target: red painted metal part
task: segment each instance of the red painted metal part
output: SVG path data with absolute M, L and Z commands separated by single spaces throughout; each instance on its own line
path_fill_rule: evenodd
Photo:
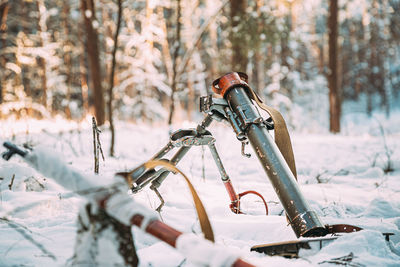
M 148 233 L 154 236 L 170 245 L 176 249 L 176 241 L 179 236 L 183 233 L 179 231 L 158 220 L 155 220 L 150 223 L 145 230 Z M 255 266 L 242 260 L 243 259 L 237 259 L 231 267 L 255 267 Z M 131 221 L 132 225 L 141 226 L 143 220 L 143 216 L 137 214 L 132 217 Z
M 240 199 L 239 197 L 236 193 L 230 180 L 226 180 L 228 181 L 224 181 L 224 185 L 226 189 L 231 201 L 230 208 L 232 212 L 236 214 L 240 214 L 241 213 L 240 208 Z
M 247 88 L 248 86 L 247 81 L 248 77 L 247 74 L 239 72 L 232 72 L 226 74 L 213 82 L 213 90 L 215 93 L 220 95 L 224 97 L 228 90 L 232 88 L 237 86 L 241 86 Z
M 236 260 L 232 266 L 233 267 L 257 267 L 240 259 L 237 260 L 237 262 Z
M 179 236 L 182 235 L 182 232 L 178 231 L 164 223 L 160 222 L 162 221 L 155 220 L 150 223 L 145 230 L 148 233 L 154 236 L 172 246 L 172 247 L 176 247 L 176 241 Z M 137 226 L 140 227 L 141 225 L 143 220 L 143 216 L 137 214 L 132 217 L 131 222 L 132 224 Z
M 226 180 L 228 181 L 224 181 L 224 184 L 229 196 L 231 201 L 230 208 L 233 213 L 238 214 L 243 214 L 243 213 L 240 209 L 240 198 L 248 194 L 252 194 L 256 195 L 261 198 L 265 207 L 266 213 L 267 216 L 268 214 L 268 206 L 265 200 L 261 194 L 253 190 L 246 191 L 239 194 L 236 194 L 236 193 L 230 180 Z
M 266 211 L 266 215 L 268 215 L 269 211 L 268 210 L 268 206 L 265 200 L 261 194 L 253 190 L 251 190 L 243 192 L 238 195 L 240 200 L 242 196 L 244 196 L 248 194 L 252 194 L 256 195 L 262 199 L 260 200 L 262 200 Z
M 362 230 L 362 228 L 356 226 L 344 224 L 336 224 L 334 225 L 326 225 L 326 229 L 329 231 L 327 232 L 331 234 L 340 233 L 347 233 L 356 232 Z
M 151 221 L 144 231 L 153 236 L 175 248 L 176 248 L 176 242 L 179 236 L 183 234 L 183 233 L 158 220 Z M 133 226 L 141 227 L 144 218 L 143 215 L 136 214 L 132 216 L 130 221 Z M 231 267 L 257 267 L 246 262 L 239 258 L 234 263 Z M 99 206 L 104 209 L 109 196 L 98 202 Z

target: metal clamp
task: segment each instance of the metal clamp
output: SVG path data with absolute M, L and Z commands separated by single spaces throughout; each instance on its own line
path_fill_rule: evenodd
M 171 144 L 175 147 L 180 147 L 184 146 L 186 147 L 195 146 L 199 146 L 208 145 L 215 142 L 215 138 L 213 137 L 209 131 L 205 131 L 205 133 L 200 135 L 198 133 L 195 129 L 189 129 L 185 130 L 179 130 L 173 133 L 170 138 L 171 142 Z

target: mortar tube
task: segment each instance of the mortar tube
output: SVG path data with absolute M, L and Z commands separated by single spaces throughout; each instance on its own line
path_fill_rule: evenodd
M 245 130 L 248 138 L 253 148 L 284 208 L 288 218 L 289 222 L 297 237 L 322 236 L 326 235 L 328 231 L 325 229 L 324 225 L 315 212 L 309 207 L 300 190 L 294 176 L 282 155 L 268 131 L 263 125 L 255 123 L 250 123 Z M 243 87 L 236 87 L 229 90 L 224 96 L 228 102 L 234 113 L 238 114 L 242 113 L 250 120 L 261 117 Z

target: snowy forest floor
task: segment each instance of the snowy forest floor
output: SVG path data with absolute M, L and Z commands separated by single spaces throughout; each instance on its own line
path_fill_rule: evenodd
M 318 213 L 326 224 L 343 223 L 357 225 L 367 230 L 344 235 L 317 253 L 296 259 L 288 259 L 281 257 L 271 257 L 248 251 L 252 245 L 291 240 L 296 238 L 284 215 L 282 206 L 250 146 L 246 149 L 254 155 L 249 159 L 240 155 L 240 145 L 231 129 L 215 122 L 208 128 L 217 140 L 216 145 L 222 160 L 237 192 L 256 190 L 262 194 L 268 202 L 270 215 L 265 217 L 263 205 L 258 199 L 250 196 L 243 199 L 242 208 L 248 214 L 236 215 L 229 210 L 229 199 L 209 151 L 195 146 L 178 165 L 190 178 L 204 203 L 212 224 L 217 243 L 236 249 L 246 259 L 260 266 L 329 266 L 328 260 L 354 253 L 354 258 L 349 266 L 400 266 L 400 113 L 394 113 L 389 120 L 379 116 L 380 124 L 374 119 L 357 122 L 357 118 L 348 121 L 340 135 L 293 132 L 292 137 L 301 190 L 313 209 Z M 75 241 L 77 210 L 85 201 L 76 196 L 69 196 L 67 191 L 53 182 L 50 177 L 43 177 L 30 168 L 17 156 L 7 162 L 1 159 L 0 168 L 0 237 L 0 266 L 63 266 L 72 255 Z M 19 144 L 44 145 L 54 150 L 71 165 L 85 173 L 93 173 L 93 161 L 92 134 L 89 121 L 80 125 L 60 120 L 50 121 L 27 120 L 17 122 L 1 121 L 1 142 L 9 140 Z M 168 142 L 168 129 L 164 127 L 154 127 L 118 122 L 117 126 L 116 157 L 108 157 L 109 131 L 104 129 L 101 138 L 106 160 L 100 164 L 100 177 L 133 168 L 147 160 Z M 159 189 L 166 202 L 161 214 L 163 221 L 184 232 L 201 232 L 189 192 L 183 179 L 171 174 Z M 183 257 L 167 245 L 134 228 L 134 235 L 141 266 L 191 266 Z M 133 197 L 154 210 L 160 202 L 154 192 L 146 188 Z M 29 235 L 55 256 L 55 260 L 42 252 L 17 231 L 15 227 Z M 386 242 L 382 232 L 392 232 L 391 243 Z M 389 160 L 394 171 L 385 173 Z M 195 124 L 186 124 L 184 128 L 195 127 Z M 5 222 L 5 217 L 14 223 Z

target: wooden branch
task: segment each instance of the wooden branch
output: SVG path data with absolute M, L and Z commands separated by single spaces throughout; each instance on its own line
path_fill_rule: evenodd
M 122 0 L 118 0 L 118 11 L 117 24 L 116 31 L 114 37 L 114 47 L 112 53 L 112 62 L 111 71 L 109 79 L 109 86 L 110 86 L 108 91 L 109 95 L 108 106 L 108 111 L 110 127 L 111 135 L 110 156 L 112 157 L 114 156 L 115 134 L 115 130 L 113 120 L 113 108 L 112 104 L 113 96 L 114 80 L 116 64 L 116 54 L 118 47 L 118 38 L 120 30 L 121 25 L 122 9 Z
M 180 65 L 177 73 L 176 78 L 179 82 L 179 79 L 185 70 L 190 59 L 195 50 L 200 42 L 203 35 L 204 34 L 211 23 L 218 15 L 221 11 L 229 2 L 229 0 L 225 0 L 212 16 L 211 16 L 202 24 L 200 28 L 197 32 L 194 39 L 195 39 L 194 45 L 184 54 L 182 61 Z
M 177 92 L 177 79 L 178 75 L 177 68 L 179 53 L 180 48 L 181 44 L 181 25 L 180 21 L 181 15 L 181 0 L 177 0 L 177 5 L 176 26 L 176 39 L 174 43 L 175 48 L 173 56 L 173 67 L 172 80 L 171 91 L 172 89 L 171 95 L 171 99 L 170 110 L 168 120 L 168 125 L 172 125 L 172 119 L 174 114 L 175 108 L 175 101 L 174 101 L 176 90 Z
M 97 130 L 98 130 L 95 117 L 92 117 L 92 122 L 93 140 L 94 164 L 94 171 L 97 175 L 98 174 L 99 168 L 99 154 L 97 142 Z

